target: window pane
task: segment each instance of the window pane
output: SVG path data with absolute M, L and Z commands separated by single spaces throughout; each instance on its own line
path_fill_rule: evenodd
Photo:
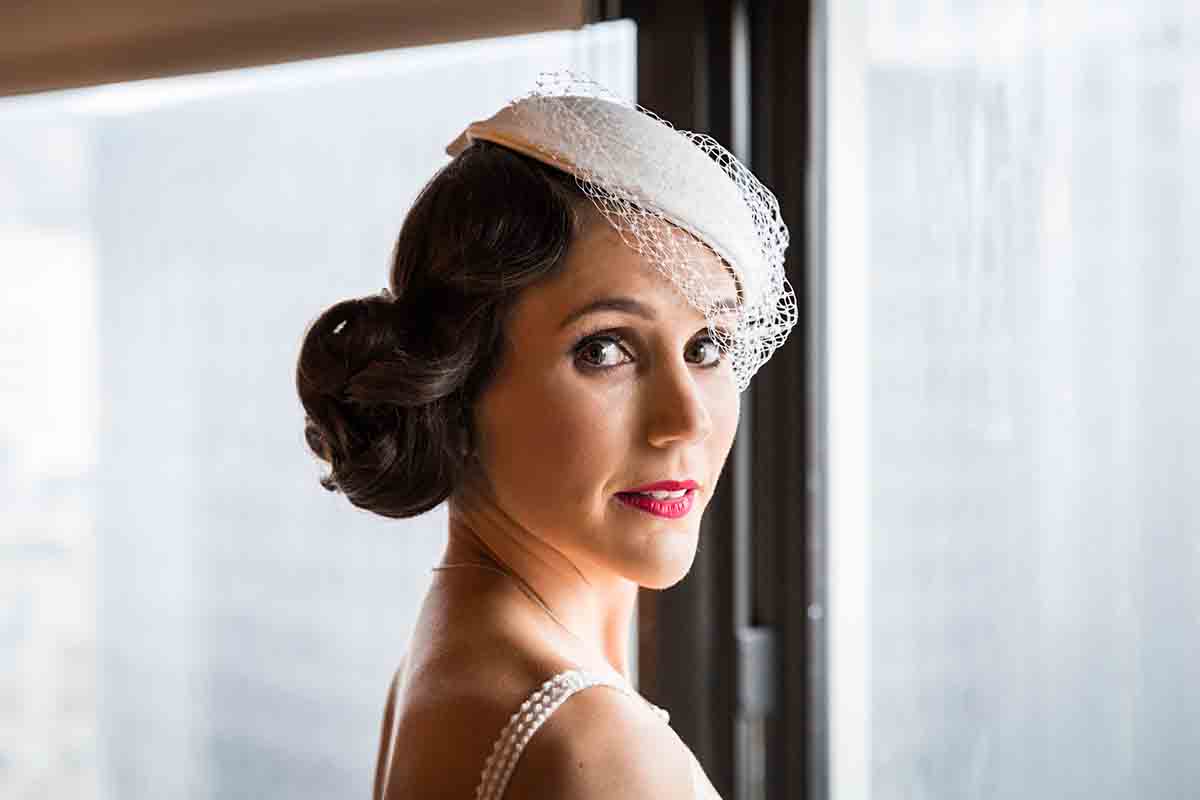
M 1200 546 L 1196 487 L 1200 484 L 1200 320 L 1198 144 L 1200 140 L 1198 18 L 1191 2 L 1027 4 L 858 0 L 830 6 L 828 258 L 830 341 L 830 639 L 832 780 L 835 798 L 1160 798 L 1193 796 L 1200 781 L 1200 688 Z
M 404 213 L 461 129 L 531 88 L 540 69 L 580 69 L 633 98 L 635 29 L 618 21 L 578 31 L 455 44 L 0 101 L 0 798 L 323 798 L 368 796 L 386 691 L 445 540 L 445 506 L 413 521 L 393 522 L 361 512 L 317 484 L 323 466 L 308 454 L 292 377 L 302 333 L 321 310 L 340 299 L 376 292 L 386 284 L 390 253 Z

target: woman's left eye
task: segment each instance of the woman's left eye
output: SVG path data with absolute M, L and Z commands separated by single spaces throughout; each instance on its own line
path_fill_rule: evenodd
M 706 362 L 702 357 L 700 361 L 701 366 L 716 366 L 722 360 L 722 354 L 713 339 L 707 335 L 694 341 L 689 347 L 689 349 L 699 346 L 706 346 L 710 352 L 710 359 Z

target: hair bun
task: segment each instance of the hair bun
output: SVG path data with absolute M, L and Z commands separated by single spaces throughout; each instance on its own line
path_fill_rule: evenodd
M 337 302 L 322 313 L 305 333 L 296 368 L 296 386 L 305 413 L 304 428 L 308 448 L 331 467 L 321 483 L 327 490 L 343 492 L 352 504 L 390 518 L 413 517 L 443 502 L 476 464 L 470 454 L 472 407 L 499 368 L 504 352 L 504 318 L 522 290 L 557 272 L 578 223 L 576 208 L 587 202 L 572 176 L 499 146 L 480 141 L 444 167 L 424 186 L 407 215 L 394 249 L 388 288 L 374 295 Z
M 301 347 L 296 376 L 297 388 L 305 413 L 304 435 L 310 451 L 330 466 L 330 473 L 319 480 L 326 490 L 344 492 L 353 504 L 390 517 L 405 517 L 421 513 L 445 499 L 445 492 L 432 501 L 429 491 L 422 492 L 417 503 L 395 500 L 406 496 L 395 488 L 407 475 L 431 472 L 412 461 L 430 460 L 439 465 L 440 472 L 454 471 L 455 464 L 446 465 L 442 453 L 448 406 L 455 406 L 457 393 L 469 373 L 470 358 L 456 352 L 445 356 L 431 351 L 428 336 L 414 336 L 410 331 L 424 323 L 420 311 L 410 311 L 387 292 L 343 301 L 331 306 L 312 323 Z M 429 476 L 440 485 L 449 485 L 452 475 L 436 474 Z
M 306 390 L 324 395 L 341 397 L 356 373 L 366 366 L 372 358 L 391 348 L 399 347 L 401 334 L 395 302 L 389 296 L 376 295 L 342 301 L 327 309 L 311 326 L 306 336 L 300 359 L 298 378 L 302 393 Z

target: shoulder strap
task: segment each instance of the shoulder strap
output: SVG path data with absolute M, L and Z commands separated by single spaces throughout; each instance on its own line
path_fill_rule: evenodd
M 487 758 L 475 796 L 476 800 L 499 800 L 506 788 L 517 761 L 531 737 L 555 709 L 574 693 L 595 685 L 607 685 L 629 694 L 628 686 L 606 676 L 580 669 L 572 669 L 558 674 L 544 682 L 514 713 L 496 741 L 491 754 Z

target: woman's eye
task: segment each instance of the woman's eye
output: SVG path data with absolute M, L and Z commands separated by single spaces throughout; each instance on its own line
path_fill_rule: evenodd
M 585 367 L 593 369 L 607 369 L 633 362 L 622 344 L 622 339 L 611 335 L 588 337 L 576 347 L 575 354 Z M 723 354 L 711 336 L 703 336 L 689 344 L 685 353 L 686 360 L 704 367 L 718 367 L 723 360 Z
M 578 350 L 578 354 L 588 366 L 599 368 L 617 366 L 621 363 L 622 350 L 617 340 L 609 337 L 592 339 L 583 343 Z
M 702 366 L 715 366 L 722 360 L 722 355 L 715 342 L 711 338 L 706 336 L 697 340 L 693 344 L 693 349 L 698 345 L 702 348 L 706 346 L 709 352 L 709 357 L 707 362 L 702 355 L 698 362 Z

